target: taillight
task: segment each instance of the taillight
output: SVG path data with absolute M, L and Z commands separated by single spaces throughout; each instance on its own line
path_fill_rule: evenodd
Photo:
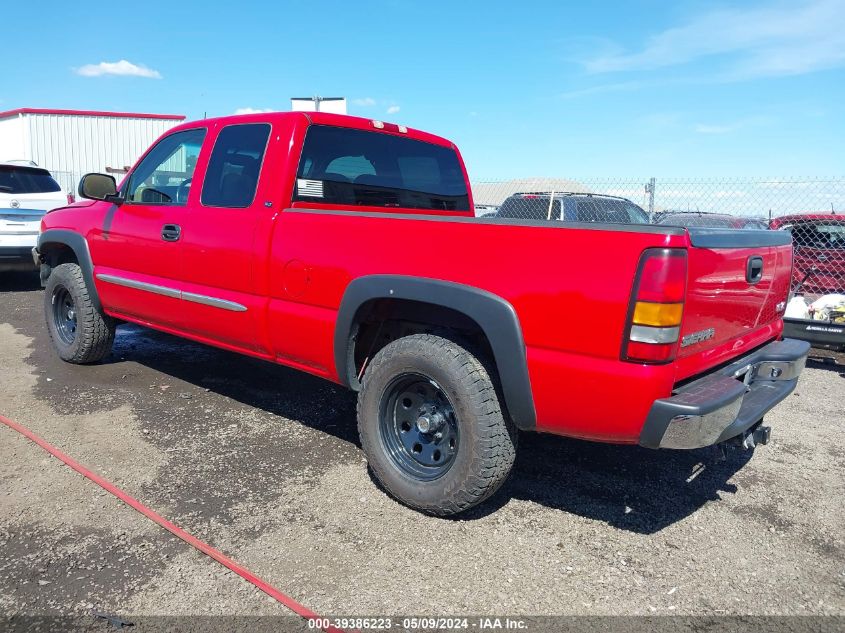
M 74 203 L 75 201 L 75 197 L 73 193 L 67 193 L 67 204 L 69 205 Z
M 671 362 L 677 353 L 686 287 L 687 267 L 687 255 L 685 250 L 662 248 L 647 249 L 641 256 L 630 302 L 621 358 L 626 361 L 658 364 Z

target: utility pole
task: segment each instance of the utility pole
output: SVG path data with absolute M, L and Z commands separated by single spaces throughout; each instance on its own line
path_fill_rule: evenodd
M 645 191 L 649 199 L 648 208 L 649 220 L 650 224 L 653 220 L 655 188 L 656 181 L 653 176 L 645 186 Z

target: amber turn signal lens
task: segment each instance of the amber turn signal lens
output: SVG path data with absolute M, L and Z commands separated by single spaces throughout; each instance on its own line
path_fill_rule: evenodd
M 683 310 L 683 303 L 656 303 L 639 301 L 636 302 L 632 320 L 633 324 L 660 327 L 666 327 L 679 326 L 681 322 Z

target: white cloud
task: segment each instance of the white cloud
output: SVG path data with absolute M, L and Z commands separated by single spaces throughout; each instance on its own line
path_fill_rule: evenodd
M 387 108 L 387 114 L 395 114 L 399 112 L 401 108 L 397 105 L 392 105 Z
M 376 100 L 370 97 L 363 98 L 357 98 L 352 100 L 352 103 L 357 106 L 366 107 L 370 107 L 376 105 Z
M 160 73 L 143 65 L 134 64 L 126 60 L 121 60 L 117 62 L 101 62 L 98 64 L 88 64 L 76 69 L 76 74 L 87 77 L 95 77 L 107 75 L 125 76 L 129 76 L 158 79 L 163 78 Z
M 244 107 L 235 110 L 234 114 L 237 115 L 255 114 L 262 113 L 272 112 L 275 110 L 269 108 L 265 109 L 258 108 Z
M 713 10 L 693 17 L 684 24 L 667 29 L 649 38 L 641 50 L 633 52 L 622 51 L 617 47 L 583 62 L 585 69 L 593 73 L 652 70 L 691 63 L 706 58 L 715 59 L 725 79 L 741 79 L 753 77 L 802 74 L 845 65 L 845 3 L 840 0 L 804 0 L 800 2 L 780 2 L 772 6 L 749 8 L 742 7 Z

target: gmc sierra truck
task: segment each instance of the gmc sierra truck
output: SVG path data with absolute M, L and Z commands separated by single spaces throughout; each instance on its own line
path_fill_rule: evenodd
M 359 436 L 373 473 L 391 495 L 411 507 L 431 514 L 452 515 L 480 503 L 500 487 L 514 464 L 518 430 L 658 448 L 692 449 L 734 440 L 748 447 L 769 440 L 762 416 L 794 389 L 808 352 L 808 344 L 780 337 L 792 266 L 792 246 L 788 232 L 681 228 L 666 225 L 476 218 L 465 166 L 455 145 L 443 138 L 386 122 L 322 113 L 271 113 L 203 120 L 172 128 L 147 151 L 119 185 L 107 174 L 87 174 L 79 184 L 80 202 L 45 215 L 34 256 L 41 266 L 48 330 L 60 358 L 71 363 L 95 363 L 109 354 L 118 323 L 131 322 L 306 371 L 357 391 Z

